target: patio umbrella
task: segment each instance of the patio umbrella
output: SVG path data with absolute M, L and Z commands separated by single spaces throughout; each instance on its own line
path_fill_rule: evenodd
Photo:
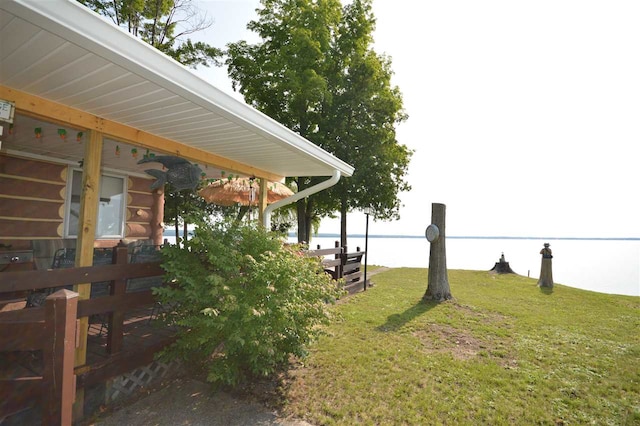
M 232 179 L 223 179 L 212 183 L 200 190 L 199 194 L 208 202 L 224 206 L 231 206 L 237 204 L 244 206 L 254 206 L 258 204 L 260 186 L 259 182 L 249 178 L 234 178 Z M 286 185 L 276 182 L 267 182 L 268 191 L 267 196 L 267 203 L 269 204 L 293 195 L 293 193 Z

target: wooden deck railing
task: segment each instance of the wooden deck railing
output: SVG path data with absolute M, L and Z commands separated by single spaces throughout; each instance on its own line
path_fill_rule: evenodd
M 144 344 L 138 341 L 128 350 L 124 350 L 124 333 L 125 313 L 146 306 L 153 307 L 156 301 L 150 289 L 126 293 L 127 280 L 165 275 L 160 262 L 146 263 L 127 263 L 127 246 L 114 248 L 113 264 L 77 268 L 6 272 L 0 273 L 0 293 L 54 289 L 92 282 L 110 282 L 109 295 L 85 300 L 78 300 L 77 294 L 68 290 L 60 290 L 47 297 L 44 307 L 28 308 L 0 313 L 0 355 L 17 351 L 30 351 L 43 350 L 42 375 L 0 379 L 0 420 L 10 414 L 35 404 L 42 406 L 43 424 L 69 424 L 71 405 L 75 388 L 93 385 L 152 362 L 154 353 L 174 340 L 172 332 Z M 103 358 L 74 368 L 76 318 L 100 315 L 107 318 L 105 354 Z M 14 371 L 8 375 L 16 376 Z
M 9 311 L 0 316 L 0 352 L 29 351 L 42 350 L 42 376 L 25 375 L 7 378 L 0 378 L 0 420 L 7 416 L 23 410 L 33 405 L 40 405 L 42 413 L 42 424 L 51 425 L 70 425 L 72 421 L 72 406 L 75 396 L 74 353 L 76 345 L 76 321 L 78 294 L 68 290 L 61 290 L 47 297 L 44 307 L 31 309 L 28 316 L 24 311 Z
M 362 257 L 367 254 L 358 247 L 356 252 L 349 253 L 346 246 L 341 246 L 337 240 L 333 248 L 321 249 L 319 244 L 315 250 L 308 250 L 306 255 L 310 257 L 320 257 L 326 272 L 330 274 L 335 279 L 344 279 L 344 289 L 351 293 L 358 291 L 364 288 L 363 277 Z M 366 286 L 369 286 L 369 281 Z

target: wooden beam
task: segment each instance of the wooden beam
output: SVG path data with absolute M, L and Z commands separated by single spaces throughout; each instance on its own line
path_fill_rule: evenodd
M 80 202 L 78 238 L 77 237 L 75 267 L 92 266 L 97 221 L 98 217 L 101 161 L 103 142 L 103 135 L 98 131 L 90 130 L 84 152 L 82 182 L 82 190 Z M 88 327 L 88 317 L 81 317 L 78 321 L 78 346 L 75 353 L 75 366 L 80 366 L 86 364 Z M 74 406 L 74 418 L 79 419 L 83 418 L 84 390 L 80 389 L 77 393 L 76 402 Z M 79 295 L 79 299 L 90 299 L 91 283 L 75 284 L 74 289 Z
M 159 136 L 61 104 L 4 86 L 0 84 L 0 98 L 15 102 L 16 110 L 20 113 L 37 118 L 86 129 L 97 131 L 112 139 L 182 157 L 201 164 L 205 163 L 225 171 L 263 178 L 273 181 L 280 181 L 283 177 L 255 167 L 245 164 Z

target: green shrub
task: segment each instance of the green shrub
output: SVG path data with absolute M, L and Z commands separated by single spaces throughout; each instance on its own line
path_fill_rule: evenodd
M 208 381 L 219 384 L 234 385 L 255 376 L 267 376 L 288 361 L 290 355 L 302 357 L 306 355 L 305 347 L 321 332 L 318 326 L 328 321 L 327 302 L 334 302 L 341 294 L 335 282 L 323 272 L 318 259 L 305 257 L 299 246 L 287 246 L 277 234 L 263 230 L 260 226 L 224 222 L 215 224 L 199 223 L 192 239 L 186 242 L 183 249 L 174 246 L 162 248 L 163 266 L 172 285 L 154 290 L 160 301 L 176 307 L 172 313 L 165 315 L 164 320 L 179 326 L 178 340 L 160 355 L 166 359 L 179 359 L 206 370 Z

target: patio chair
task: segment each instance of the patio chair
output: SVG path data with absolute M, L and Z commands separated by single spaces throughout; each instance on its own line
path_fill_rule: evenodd
M 61 248 L 56 251 L 52 262 L 51 269 L 60 269 L 71 268 L 75 266 L 76 248 Z M 44 300 L 50 295 L 61 289 L 66 289 L 73 290 L 73 286 L 69 285 L 55 288 L 48 288 L 41 291 L 35 291 L 30 294 L 27 299 L 27 307 L 35 307 L 44 306 Z M 93 265 L 98 265 L 111 264 L 112 260 L 113 252 L 111 248 L 95 248 L 93 256 Z M 109 295 L 109 281 L 91 283 L 91 287 L 90 298 L 95 298 Z M 89 323 L 100 324 L 99 336 L 106 330 L 108 318 L 107 314 L 92 315 L 89 319 Z

